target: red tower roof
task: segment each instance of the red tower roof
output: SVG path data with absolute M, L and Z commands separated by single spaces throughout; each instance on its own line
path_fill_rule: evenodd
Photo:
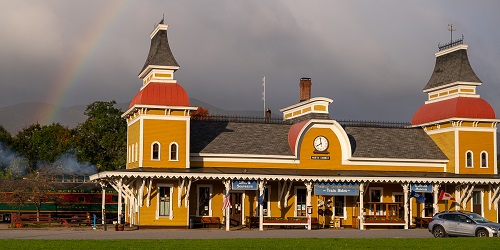
M 413 125 L 423 124 L 431 122 L 455 117 L 460 118 L 470 118 L 493 119 L 496 117 L 495 112 L 489 103 L 480 98 L 462 97 L 457 97 L 450 99 L 426 104 L 420 107 L 414 114 L 412 121 Z
M 148 105 L 171 106 L 190 106 L 189 98 L 186 92 L 179 84 L 175 83 L 163 83 L 151 82 L 135 96 L 130 103 L 129 108 L 137 104 Z
M 288 136 L 288 141 L 291 149 L 294 154 L 295 152 L 295 145 L 299 136 L 299 134 L 303 128 L 309 121 L 310 120 L 308 120 L 292 125 L 289 131 Z

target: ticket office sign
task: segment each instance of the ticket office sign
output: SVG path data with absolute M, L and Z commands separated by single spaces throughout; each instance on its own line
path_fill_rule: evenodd
M 358 196 L 359 194 L 359 184 L 357 183 L 337 183 L 323 182 L 319 182 L 314 184 L 314 194 L 316 195 L 335 196 L 333 195 L 340 196 Z

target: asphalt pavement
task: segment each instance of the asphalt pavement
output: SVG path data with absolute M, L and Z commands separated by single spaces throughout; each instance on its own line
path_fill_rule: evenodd
M 346 229 L 321 229 L 308 231 L 304 229 L 266 229 L 262 232 L 257 229 L 234 229 L 230 232 L 223 229 L 136 229 L 127 228 L 125 231 L 114 231 L 114 228 L 110 228 L 106 231 L 100 228 L 94 229 L 86 227 L 71 228 L 11 229 L 4 225 L 0 225 L 0 239 L 73 239 L 77 240 L 100 239 L 213 239 L 236 238 L 433 238 L 427 229 L 387 229 L 368 230 Z

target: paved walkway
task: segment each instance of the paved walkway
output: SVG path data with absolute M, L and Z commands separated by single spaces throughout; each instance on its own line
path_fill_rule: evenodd
M 412 229 L 408 230 L 398 229 L 384 230 L 324 229 L 307 231 L 303 229 L 270 229 L 262 231 L 255 229 L 250 230 L 246 229 L 236 230 L 227 232 L 222 229 L 148 229 L 117 231 L 112 228 L 106 232 L 100 229 L 94 230 L 90 228 L 54 228 L 32 229 L 10 229 L 6 226 L 0 224 L 0 239 L 212 239 L 235 238 L 431 238 L 432 236 L 427 229 Z

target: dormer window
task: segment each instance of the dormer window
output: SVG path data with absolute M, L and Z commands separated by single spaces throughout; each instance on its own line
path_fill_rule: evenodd
M 150 159 L 155 160 L 160 160 L 160 150 L 161 146 L 159 142 L 153 142 L 151 151 L 152 153 L 152 158 Z
M 473 168 L 473 155 L 472 151 L 467 151 L 466 154 L 466 167 L 469 168 Z
M 170 144 L 170 161 L 178 161 L 178 144 L 174 142 Z

